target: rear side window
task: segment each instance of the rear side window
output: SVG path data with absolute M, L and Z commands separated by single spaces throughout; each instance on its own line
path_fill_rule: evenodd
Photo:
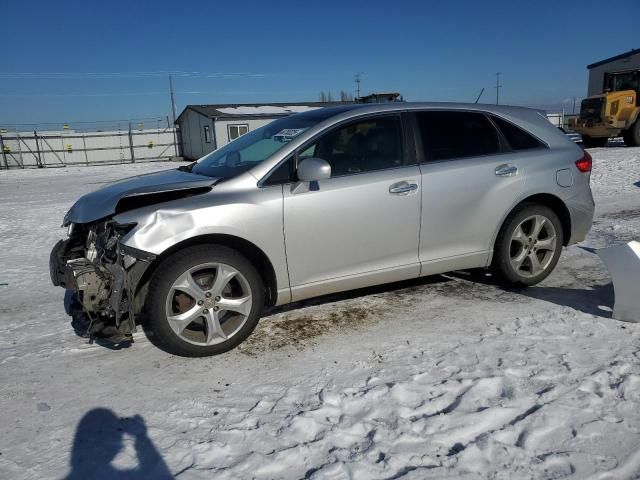
M 533 136 L 519 127 L 499 117 L 491 116 L 492 119 L 501 131 L 512 150 L 521 150 L 542 148 L 546 146 Z
M 450 111 L 428 111 L 417 113 L 416 117 L 421 136 L 426 160 L 433 161 L 493 154 L 501 151 L 498 133 L 490 121 L 484 114 L 476 112 Z

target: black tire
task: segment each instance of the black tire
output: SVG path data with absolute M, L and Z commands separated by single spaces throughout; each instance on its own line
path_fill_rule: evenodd
M 543 205 L 532 203 L 524 203 L 513 210 L 505 220 L 499 232 L 494 248 L 492 264 L 492 269 L 498 278 L 509 285 L 522 287 L 534 285 L 545 279 L 554 269 L 561 254 L 563 243 L 563 230 L 560 220 L 553 210 Z M 527 276 L 514 269 L 511 262 L 512 251 L 512 238 L 517 227 L 528 218 L 536 215 L 544 217 L 552 224 L 555 231 L 555 247 L 550 257 L 549 262 L 541 273 L 531 276 Z
M 249 336 L 256 327 L 264 306 L 265 293 L 263 281 L 254 267 L 243 255 L 228 247 L 215 245 L 199 245 L 180 250 L 163 261 L 154 273 L 150 283 L 145 305 L 148 317 L 144 327 L 151 342 L 165 351 L 179 356 L 194 357 L 217 355 L 233 349 Z M 194 267 L 205 263 L 221 263 L 233 267 L 246 279 L 251 291 L 251 309 L 244 324 L 235 334 L 225 341 L 212 345 L 196 345 L 184 340 L 172 330 L 167 319 L 166 306 L 167 298 L 176 279 L 185 272 Z
M 597 148 L 604 147 L 608 141 L 608 137 L 591 137 L 587 135 L 582 135 L 582 139 L 583 145 L 587 148 Z
M 623 132 L 623 137 L 625 145 L 629 147 L 636 147 L 640 146 L 640 117 L 631 127 Z

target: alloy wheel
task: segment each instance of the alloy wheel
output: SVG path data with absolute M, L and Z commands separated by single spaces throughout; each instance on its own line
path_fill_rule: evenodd
M 557 248 L 557 237 L 554 225 L 548 218 L 542 215 L 533 215 L 526 218 L 515 228 L 511 237 L 509 251 L 511 265 L 515 272 L 523 277 L 529 278 L 538 276 L 546 270 L 552 262 Z
M 252 293 L 247 279 L 235 268 L 223 263 L 208 263 L 195 266 L 186 271 L 175 280 L 168 291 L 166 302 L 166 315 L 168 323 L 173 332 L 183 340 L 196 345 L 205 346 L 213 345 L 229 340 L 244 326 L 251 312 L 252 306 Z

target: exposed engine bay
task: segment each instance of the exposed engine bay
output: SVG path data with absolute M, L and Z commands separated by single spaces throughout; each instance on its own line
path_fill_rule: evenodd
M 135 330 L 136 313 L 140 312 L 141 306 L 135 303 L 136 286 L 153 257 L 145 252 L 139 252 L 122 246 L 119 241 L 134 225 L 120 225 L 113 221 L 108 220 L 89 224 L 71 224 L 68 231 L 69 237 L 65 240 L 60 240 L 53 248 L 50 259 L 50 271 L 52 282 L 56 285 L 76 293 L 75 299 L 87 316 L 89 322 L 87 333 L 91 335 L 122 339 L 130 336 Z

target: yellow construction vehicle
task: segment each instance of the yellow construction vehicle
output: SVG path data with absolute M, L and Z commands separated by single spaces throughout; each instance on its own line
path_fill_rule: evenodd
M 582 135 L 583 143 L 587 148 L 604 146 L 609 138 L 622 136 L 627 146 L 640 146 L 640 69 L 616 72 L 608 72 L 604 74 L 604 93 L 586 98 L 582 101 L 579 118 L 570 119 L 569 125 L 571 129 Z

